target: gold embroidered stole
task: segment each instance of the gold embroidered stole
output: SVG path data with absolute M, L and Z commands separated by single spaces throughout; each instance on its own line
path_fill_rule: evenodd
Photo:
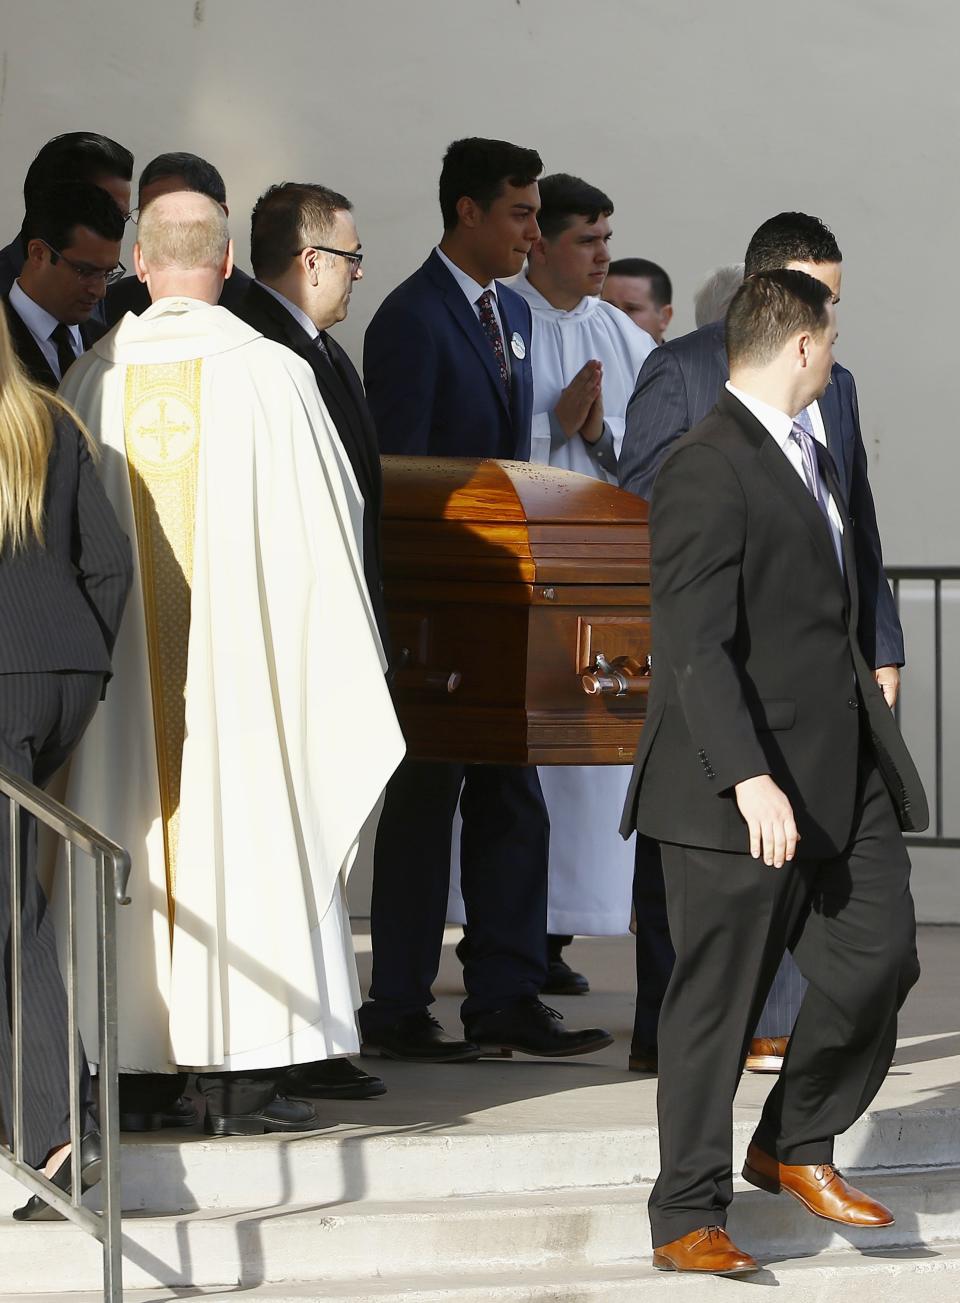
M 124 400 L 125 444 L 134 510 L 143 594 L 166 863 L 169 920 L 172 930 L 176 890 L 181 766 L 185 732 L 185 701 L 200 434 L 201 358 L 184 362 L 127 366 Z

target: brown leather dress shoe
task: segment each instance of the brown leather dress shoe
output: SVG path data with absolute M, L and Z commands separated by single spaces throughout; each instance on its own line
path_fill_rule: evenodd
M 663 1271 L 689 1271 L 731 1276 L 758 1271 L 759 1267 L 754 1258 L 736 1247 L 722 1227 L 708 1226 L 693 1231 L 682 1237 L 654 1250 L 652 1262 L 655 1269 Z
M 880 1227 L 892 1225 L 895 1219 L 888 1208 L 846 1182 L 841 1173 L 831 1164 L 786 1165 L 779 1162 L 751 1143 L 748 1149 L 743 1175 L 744 1179 L 760 1189 L 776 1194 L 785 1191 L 797 1198 L 809 1211 L 822 1218 L 848 1225 L 867 1227 Z
M 777 1073 L 781 1072 L 789 1036 L 766 1038 L 755 1038 L 751 1040 L 744 1066 L 746 1071 L 761 1073 Z

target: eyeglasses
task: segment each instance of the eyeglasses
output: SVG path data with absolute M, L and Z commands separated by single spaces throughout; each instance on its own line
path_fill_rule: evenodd
M 125 222 L 133 222 L 134 226 L 138 224 L 141 211 L 139 207 L 131 209 L 125 218 Z
M 347 251 L 325 246 L 304 246 L 303 248 L 294 252 L 293 256 L 297 256 L 301 253 L 308 250 L 321 251 L 345 258 L 351 263 L 351 271 L 354 272 L 360 269 L 363 259 L 363 253 L 358 251 Z
M 51 255 L 51 265 L 56 265 L 57 261 L 62 259 L 65 264 L 75 273 L 80 280 L 89 282 L 102 279 L 106 285 L 111 285 L 123 277 L 126 270 L 125 266 L 118 262 L 112 269 L 105 269 L 86 263 L 74 261 L 42 239 L 39 241 L 47 247 Z

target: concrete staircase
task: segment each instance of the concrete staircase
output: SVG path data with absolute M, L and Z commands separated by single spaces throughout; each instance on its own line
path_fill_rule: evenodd
M 655 1129 L 641 1125 L 575 1134 L 565 1130 L 512 1133 L 407 1135 L 336 1132 L 291 1140 L 270 1138 L 230 1141 L 150 1139 L 124 1146 L 125 1283 L 129 1299 L 224 1297 L 239 1289 L 250 1299 L 394 1300 L 412 1303 L 537 1299 L 586 1301 L 657 1296 L 668 1286 L 688 1299 L 735 1298 L 752 1284 L 663 1275 L 652 1271 L 645 1203 L 657 1169 Z M 883 1290 L 884 1303 L 911 1300 L 960 1300 L 960 1129 L 952 1109 L 924 1113 L 870 1113 L 844 1139 L 837 1160 L 896 1212 L 897 1225 L 881 1231 L 849 1232 L 812 1218 L 794 1201 L 739 1186 L 730 1222 L 731 1234 L 765 1263 L 768 1283 L 791 1284 L 791 1301 L 838 1299 L 849 1291 Z M 11 1182 L 0 1184 L 0 1246 L 4 1299 L 94 1297 L 100 1281 L 100 1247 L 69 1224 L 22 1225 L 7 1218 L 11 1206 L 22 1198 Z M 736 1136 L 738 1162 L 752 1128 L 740 1122 Z
M 381 1100 L 318 1105 L 327 1127 L 311 1136 L 212 1141 L 198 1132 L 163 1133 L 124 1140 L 124 1276 L 128 1303 L 205 1298 L 270 1303 L 540 1303 L 620 1303 L 671 1298 L 736 1303 L 758 1284 L 784 1287 L 790 1303 L 960 1303 L 960 1039 L 956 1007 L 956 931 L 932 928 L 920 948 L 925 975 L 904 1021 L 896 1062 L 873 1108 L 838 1144 L 837 1163 L 896 1211 L 895 1227 L 854 1233 L 813 1218 L 788 1196 L 776 1198 L 739 1184 L 730 1221 L 731 1234 L 765 1266 L 761 1275 L 741 1281 L 657 1273 L 651 1269 L 646 1201 L 658 1168 L 654 1080 L 624 1072 L 632 1013 L 630 940 L 575 944 L 573 961 L 591 975 L 595 996 L 558 1002 L 571 1022 L 595 1021 L 615 1031 L 617 1044 L 591 1058 L 554 1063 L 496 1060 L 448 1068 L 376 1062 L 390 1089 Z M 0 1302 L 87 1303 L 100 1298 L 100 1246 L 66 1223 L 16 1224 L 8 1214 L 25 1197 L 15 1184 L 0 1175 Z M 771 1081 L 744 1076 L 733 1115 L 737 1171 Z M 459 972 L 448 946 L 437 1013 L 448 1028 L 455 1028 Z

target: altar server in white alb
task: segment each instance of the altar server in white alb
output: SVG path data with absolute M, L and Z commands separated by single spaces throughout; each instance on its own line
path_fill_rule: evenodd
M 532 246 L 525 270 L 508 284 L 530 304 L 533 323 L 531 357 L 534 389 L 531 460 L 617 483 L 617 460 L 624 433 L 626 408 L 644 359 L 656 347 L 654 340 L 624 313 L 600 298 L 610 259 L 612 201 L 602 191 L 576 177 L 561 173 L 540 180 L 539 240 Z M 550 966 L 546 993 L 572 993 L 588 989 L 584 977 L 571 971 L 561 957 L 562 944 L 576 934 L 605 935 L 627 932 L 630 920 L 634 846 L 617 837 L 616 824 L 631 772 L 630 766 L 548 766 L 538 770 L 550 818 L 548 922 Z M 451 919 L 459 918 L 456 898 L 451 903 Z
M 284 1070 L 359 1049 L 354 1015 L 359 993 L 343 887 L 363 828 L 404 748 L 384 679 L 384 660 L 363 577 L 361 554 L 362 497 L 306 362 L 215 305 L 233 257 L 223 208 L 198 193 L 172 193 L 152 201 L 141 217 L 134 263 L 154 302 L 139 318 L 129 314 L 72 368 L 62 388 L 103 446 L 103 480 L 122 525 L 134 541 L 135 575 L 126 621 L 115 651 L 112 691 L 79 749 L 70 775 L 69 804 L 132 853 L 131 905 L 119 913 L 120 1064 L 127 1073 L 197 1072 L 211 1135 L 307 1129 L 317 1122 L 311 1105 L 284 1097 Z M 92 954 L 85 954 L 82 1035 L 94 1058 L 96 1035 Z

